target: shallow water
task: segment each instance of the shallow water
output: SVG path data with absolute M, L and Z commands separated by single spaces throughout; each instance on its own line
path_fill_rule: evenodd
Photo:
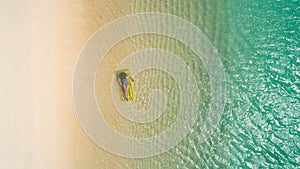
M 112 49 L 128 47 L 124 55 L 146 48 L 159 48 L 178 54 L 187 64 L 191 70 L 197 82 L 199 94 L 202 98 L 202 102 L 197 120 L 191 131 L 180 143 L 170 150 L 157 156 L 136 159 L 132 158 L 118 157 L 121 168 L 161 168 L 165 169 L 217 168 L 274 168 L 295 168 L 300 167 L 300 118 L 299 114 L 300 106 L 300 97 L 299 18 L 299 4 L 298 0 L 290 1 L 239 1 L 223 2 L 171 0 L 163 2 L 147 0 L 142 2 L 136 1 L 132 8 L 132 13 L 143 12 L 160 12 L 174 14 L 192 23 L 205 33 L 216 49 L 222 62 L 226 83 L 226 92 L 225 107 L 218 126 L 204 142 L 201 137 L 204 120 L 209 116 L 210 98 L 211 91 L 210 80 L 203 64 L 188 47 L 173 39 L 158 35 L 142 35 L 126 39 Z M 161 132 L 171 126 L 177 114 L 178 106 L 180 102 L 180 91 L 173 78 L 169 75 L 157 69 L 150 69 L 141 72 L 135 76 L 137 82 L 135 86 L 136 99 L 132 104 L 139 110 L 143 111 L 149 109 L 149 94 L 151 89 L 160 88 L 166 91 L 168 100 L 164 114 L 161 118 L 149 124 L 133 123 L 116 115 L 110 118 L 118 119 L 118 124 L 111 124 L 118 132 L 135 137 L 150 137 Z M 150 79 L 158 83 L 141 83 Z M 108 167 L 101 161 L 99 156 L 99 166 Z

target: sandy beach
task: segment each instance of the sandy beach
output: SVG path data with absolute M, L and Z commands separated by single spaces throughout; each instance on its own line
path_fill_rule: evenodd
M 72 81 L 74 68 L 81 49 L 92 34 L 102 26 L 122 16 L 129 14 L 131 6 L 130 0 L 120 2 L 108 0 L 94 1 L 63 1 L 55 0 L 50 2 L 33 0 L 29 2 L 17 2 L 13 1 L 0 3 L 0 24 L 1 36 L 0 65 L 1 63 L 0 80 L 1 87 L 0 98 L 1 102 L 0 113 L 0 145 L 1 149 L 0 158 L 0 168 L 23 169 L 38 169 L 42 168 L 59 169 L 108 168 L 122 168 L 122 159 L 117 159 L 119 163 L 115 163 L 116 157 L 106 152 L 94 144 L 86 135 L 78 122 L 74 108 L 72 96 Z
M 299 168 L 300 159 L 299 154 L 299 106 L 299 14 L 298 1 L 235 1 L 181 0 L 167 1 L 149 0 L 145 1 L 131 0 L 55 0 L 48 1 L 0 1 L 0 157 L 0 169 L 148 169 L 235 168 Z M 114 74 L 115 69 L 128 68 L 134 75 L 135 80 L 133 87 L 135 99 L 130 104 L 119 100 L 120 95 Z

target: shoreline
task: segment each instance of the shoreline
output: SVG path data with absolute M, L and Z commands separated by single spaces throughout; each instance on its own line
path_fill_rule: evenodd
M 116 162 L 109 153 L 101 149 L 90 140 L 81 127 L 75 112 L 72 95 L 72 82 L 75 65 L 81 49 L 92 34 L 104 25 L 122 16 L 130 14 L 131 0 L 126 0 L 122 2 L 105 0 L 97 1 L 63 1 L 41 2 L 32 0 L 29 4 L 14 2 L 10 2 L 0 7 L 2 21 L 0 29 L 6 34 L 1 41 L 3 49 L 0 54 L 4 56 L 0 59 L 4 69 L 0 74 L 3 78 L 3 95 L 1 99 L 5 106 L 1 108 L 1 112 L 6 112 L 1 119 L 2 129 L 6 137 L 0 140 L 1 145 L 5 146 L 2 156 L 4 161 L 0 164 L 0 168 L 26 168 L 30 169 L 47 168 L 65 169 L 100 168 L 107 168 L 104 166 L 115 166 Z M 103 160 L 107 160 L 103 164 L 99 162 Z

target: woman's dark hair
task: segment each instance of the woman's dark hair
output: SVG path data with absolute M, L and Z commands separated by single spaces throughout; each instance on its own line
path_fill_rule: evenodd
M 124 72 L 121 72 L 119 75 L 119 78 L 123 79 L 128 75 Z

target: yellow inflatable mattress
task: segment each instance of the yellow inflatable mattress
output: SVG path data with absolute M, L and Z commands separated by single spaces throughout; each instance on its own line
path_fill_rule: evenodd
M 130 70 L 128 69 L 121 69 L 123 70 L 119 70 L 115 71 L 115 75 L 117 79 L 119 78 L 119 74 L 123 72 L 126 73 L 128 80 L 129 87 L 128 92 L 129 98 L 127 98 L 131 101 L 135 99 L 134 98 L 132 86 L 132 82 L 129 77 L 130 75 Z M 122 101 L 126 101 L 125 92 L 122 86 L 119 84 L 118 86 L 119 90 L 120 100 Z

